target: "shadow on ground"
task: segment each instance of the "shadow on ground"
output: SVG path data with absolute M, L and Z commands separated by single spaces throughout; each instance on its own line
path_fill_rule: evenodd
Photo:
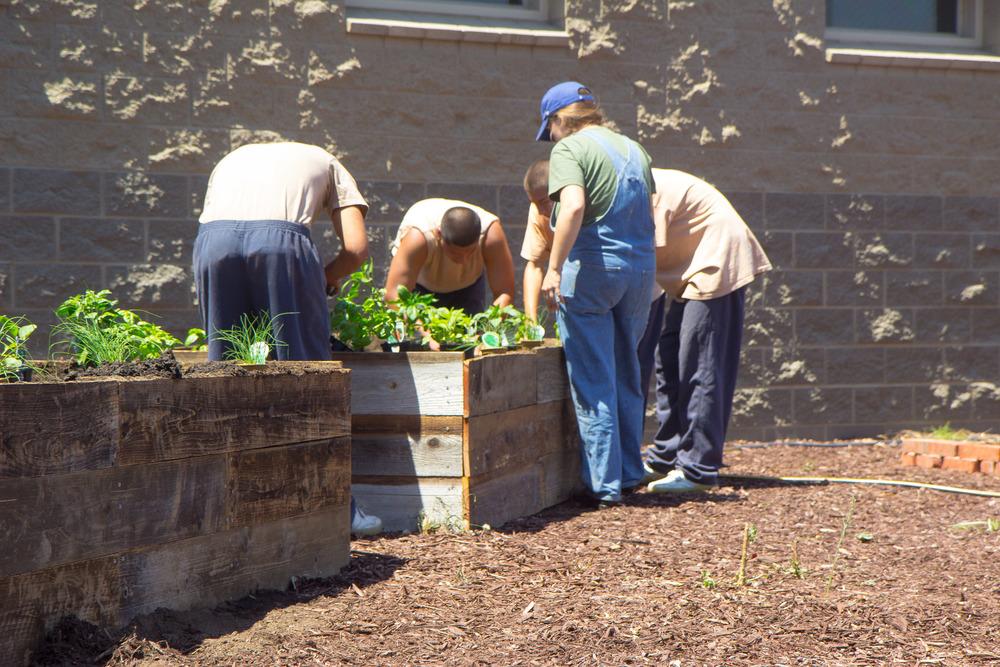
M 205 640 L 247 630 L 271 611 L 329 596 L 337 596 L 354 587 L 363 588 L 392 577 L 407 561 L 390 555 L 352 550 L 350 562 L 337 576 L 324 579 L 297 579 L 284 591 L 260 591 L 233 602 L 225 603 L 215 607 L 178 612 L 164 609 L 137 617 L 122 629 L 110 632 L 73 617 L 66 617 L 50 632 L 33 656 L 32 665 L 89 665 L 114 663 L 155 656 L 158 648 L 168 648 L 186 654 L 196 650 Z

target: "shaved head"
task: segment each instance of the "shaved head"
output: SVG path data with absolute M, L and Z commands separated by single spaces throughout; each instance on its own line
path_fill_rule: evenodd
M 525 174 L 523 184 L 526 193 L 531 197 L 536 194 L 543 194 L 547 195 L 548 188 L 549 163 L 548 159 L 541 159 L 532 163 L 528 168 Z
M 442 240 L 447 244 L 460 247 L 466 247 L 474 244 L 479 240 L 481 233 L 481 222 L 479 216 L 471 208 L 461 206 L 448 209 L 442 217 L 441 230 Z

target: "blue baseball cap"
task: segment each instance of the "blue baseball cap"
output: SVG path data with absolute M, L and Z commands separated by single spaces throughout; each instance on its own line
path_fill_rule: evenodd
M 541 123 L 539 130 L 536 136 L 536 141 L 550 141 L 549 120 L 553 114 L 571 104 L 582 101 L 594 101 L 595 98 L 588 87 L 581 83 L 574 81 L 565 81 L 550 88 L 543 97 L 540 105 Z

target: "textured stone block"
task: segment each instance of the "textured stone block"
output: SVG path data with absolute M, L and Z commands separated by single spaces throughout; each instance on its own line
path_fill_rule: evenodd
M 883 271 L 825 271 L 826 280 L 825 289 L 825 304 L 831 306 L 870 305 L 882 303 L 885 291 L 883 285 L 885 278 Z
M 825 199 L 823 195 L 782 193 L 766 193 L 764 201 L 765 225 L 769 229 L 814 230 L 824 229 L 825 223 Z
M 991 382 L 983 382 L 979 383 L 975 383 L 971 386 L 973 395 L 973 417 L 978 420 L 995 420 L 1000 419 L 1000 387 Z
M 944 382 L 949 380 L 951 376 L 945 363 L 942 350 L 938 347 L 907 347 L 902 348 L 896 347 L 891 347 L 885 350 L 885 373 L 887 382 L 896 384 L 909 383 Z
M 824 275 L 822 271 L 770 271 L 759 277 L 757 281 L 765 292 L 765 304 L 772 307 L 818 306 L 823 304 Z
M 100 119 L 102 105 L 100 95 L 101 85 L 100 78 L 94 75 L 78 73 L 66 74 L 60 77 L 50 77 L 41 82 L 31 72 L 25 75 L 11 77 L 11 85 L 7 93 L 13 97 L 11 103 L 16 115 L 31 118 L 94 120 Z
M 864 310 L 858 312 L 857 331 L 857 341 L 864 343 L 908 343 L 914 339 L 914 311 L 906 309 L 887 309 L 877 310 Z
M 795 310 L 795 338 L 801 345 L 833 345 L 850 344 L 854 342 L 854 309 L 837 309 L 803 308 Z
M 1000 347 L 993 345 L 972 345 L 957 347 L 944 347 L 944 355 L 945 363 L 952 377 L 958 380 L 968 382 L 977 381 L 996 382 L 1000 377 Z
M 847 269 L 853 267 L 855 262 L 854 250 L 855 242 L 853 236 L 835 232 L 802 232 L 795 235 L 795 267 L 804 269 L 815 268 Z
M 857 266 L 861 267 L 884 268 L 899 268 L 912 266 L 914 253 L 913 235 L 903 232 L 884 232 L 877 234 L 869 234 L 861 233 L 856 236 L 855 259 Z
M 948 342 L 952 343 L 965 342 L 969 340 L 973 330 L 972 319 L 982 309 L 940 308 L 922 308 L 916 310 L 915 342 L 924 343 L 931 343 Z M 977 333 L 976 340 L 981 339 Z M 999 334 L 996 340 L 1000 340 Z
M 972 266 L 976 268 L 991 269 L 1000 269 L 1000 234 L 974 234 L 972 237 Z
M 943 290 L 944 282 L 943 271 L 916 271 L 906 270 L 904 271 L 886 271 L 886 304 L 891 307 L 906 306 L 938 306 L 943 304 Z
M 787 269 L 794 266 L 794 241 L 795 233 L 789 232 L 767 230 L 758 235 L 758 239 L 764 249 L 767 256 L 775 269 Z
M 939 269 L 962 268 L 969 268 L 970 261 L 969 235 L 965 233 L 930 233 L 914 235 L 914 258 L 913 267 L 918 268 L 934 268 Z
M 100 193 L 100 174 L 93 172 L 72 171 L 41 169 L 16 169 L 13 178 L 13 199 L 15 211 L 27 213 L 61 213 L 83 215 L 95 215 L 101 212 Z
M 206 195 L 209 177 L 207 176 L 192 176 L 189 180 L 189 197 L 190 215 L 194 218 L 199 218 L 203 208 L 204 200 Z
M 844 194 L 832 194 L 827 197 L 826 216 L 827 227 L 831 229 L 853 229 L 866 230 L 879 229 L 883 227 L 885 214 L 884 210 L 883 197 L 876 195 Z
M 368 202 L 369 210 L 366 216 L 366 222 L 378 223 L 385 222 L 399 223 L 410 206 L 425 197 L 426 187 L 421 183 L 401 183 L 370 181 L 359 181 L 358 185 L 361 192 Z
M 15 304 L 18 309 L 53 309 L 68 297 L 90 289 L 98 290 L 103 288 L 100 267 L 95 265 L 53 264 L 19 264 L 16 269 L 15 294 Z
M 187 216 L 189 199 L 188 188 L 188 178 L 183 176 L 148 174 L 140 172 L 104 174 L 106 203 L 105 209 L 108 215 L 121 216 L 180 218 Z
M 191 107 L 188 86 L 186 81 L 146 77 L 119 76 L 118 74 L 104 77 L 104 103 L 112 117 L 119 121 L 134 123 L 183 125 L 190 122 L 189 111 Z
M 11 189 L 12 185 L 12 173 L 10 169 L 0 169 L 0 213 L 10 212 L 12 199 Z
M 792 423 L 792 390 L 784 389 L 739 389 L 735 392 L 732 413 L 732 423 L 739 427 L 753 427 L 786 425 Z
M 950 384 L 946 382 L 936 382 L 929 384 L 918 384 L 914 386 L 914 407 L 915 419 L 939 423 L 964 419 L 972 419 L 973 396 L 966 384 Z
M 854 419 L 857 424 L 872 423 L 892 423 L 907 422 L 913 419 L 913 388 L 909 386 L 860 387 L 854 390 Z
M 37 261 L 54 259 L 56 252 L 56 226 L 53 218 L 41 216 L 0 216 L 0 261 Z
M 49 0 L 16 0 L 10 4 L 9 10 L 11 18 L 22 20 L 41 21 L 49 22 L 86 23 L 98 20 L 99 16 L 99 2 L 95 0 L 64 0 L 60 2 Z
M 943 201 L 942 197 L 905 195 L 896 196 L 890 195 L 885 197 L 885 228 L 912 231 L 927 231 L 941 229 L 943 217 Z
M 60 261 L 83 262 L 142 261 L 145 242 L 145 222 L 138 220 L 119 220 L 95 218 L 61 218 L 59 222 L 59 257 Z
M 995 231 L 1000 225 L 1000 205 L 997 198 L 991 197 L 947 197 L 944 201 L 943 219 L 945 228 L 950 229 L 970 231 Z
M 427 183 L 426 196 L 430 198 L 442 198 L 453 199 L 477 205 L 492 213 L 496 214 L 498 205 L 498 188 L 494 185 L 466 183 Z
M 886 382 L 886 363 L 885 358 L 886 350 L 881 348 L 861 347 L 832 347 L 826 349 L 826 383 L 837 385 L 880 384 Z
M 506 185 L 499 188 L 498 196 L 499 200 L 497 214 L 503 223 L 506 230 L 516 227 L 523 229 L 525 227 L 530 203 L 521 185 Z
M 824 384 L 826 380 L 824 351 L 819 348 L 809 348 L 792 345 L 781 346 L 762 350 L 762 360 L 763 370 L 755 374 L 762 380 L 761 386 L 784 386 Z
M 796 389 L 793 393 L 793 417 L 795 423 L 808 424 L 853 424 L 853 390 L 846 388 L 825 388 Z
M 971 317 L 972 325 L 971 334 L 971 340 L 980 343 L 990 343 L 995 344 L 1000 343 L 1000 308 L 979 308 L 972 310 Z
M 764 194 L 757 192 L 734 192 L 730 193 L 726 193 L 726 197 L 747 224 L 759 238 L 762 233 L 765 226 L 764 217 Z
M 148 244 L 144 262 L 150 263 L 163 263 L 183 265 L 190 265 L 192 258 L 193 246 L 199 230 L 199 223 L 193 220 L 155 220 L 148 223 L 147 232 Z
M 0 308 L 6 309 L 10 309 L 12 305 L 13 286 L 12 285 L 12 265 L 4 262 L 0 262 Z
M 951 271 L 945 273 L 945 292 L 946 300 L 949 304 L 956 305 L 973 306 L 988 305 L 993 306 L 998 305 L 998 297 L 1000 297 L 1000 273 L 993 271 Z
M 780 342 L 789 340 L 793 334 L 793 309 L 780 309 L 760 306 L 747 309 L 744 327 L 744 343 L 748 346 L 760 346 L 771 347 L 776 341 Z
M 165 264 L 135 264 L 124 266 L 107 266 L 107 286 L 125 307 L 139 308 L 155 312 L 160 308 L 191 308 L 194 297 L 193 277 L 190 275 L 191 267 Z

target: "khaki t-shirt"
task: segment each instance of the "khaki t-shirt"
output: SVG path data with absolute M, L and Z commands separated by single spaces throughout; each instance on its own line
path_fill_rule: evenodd
M 766 255 L 752 232 L 725 196 L 707 182 L 679 170 L 653 169 L 657 192 L 654 198 L 655 239 L 657 260 L 657 282 L 673 298 L 707 300 L 724 296 L 753 281 L 755 276 L 772 268 Z
M 216 165 L 210 177 L 200 222 L 205 223 L 220 220 L 250 221 L 255 220 L 277 220 L 309 225 L 322 210 L 328 213 L 349 206 L 359 206 L 367 211 L 368 206 L 354 179 L 335 157 L 320 147 L 298 143 L 247 144 L 231 152 Z
M 549 257 L 554 237 L 550 224 L 550 217 L 542 216 L 533 202 L 529 208 L 524 238 L 520 252 L 520 256 L 526 260 L 535 262 L 540 265 L 546 263 Z
M 484 271 L 484 262 L 482 248 L 489 227 L 500 220 L 497 216 L 479 207 L 462 201 L 437 198 L 432 198 L 419 201 L 411 206 L 405 215 L 395 238 L 390 247 L 391 253 L 394 257 L 404 237 L 413 229 L 420 231 L 427 242 L 428 257 L 417 278 L 417 283 L 429 290 L 441 293 L 448 293 L 470 286 L 478 280 Z M 474 211 L 479 216 L 481 224 L 480 240 L 475 251 L 465 263 L 460 264 L 449 259 L 442 249 L 442 242 L 435 231 L 440 230 L 443 215 L 450 209 L 459 206 L 466 207 Z

